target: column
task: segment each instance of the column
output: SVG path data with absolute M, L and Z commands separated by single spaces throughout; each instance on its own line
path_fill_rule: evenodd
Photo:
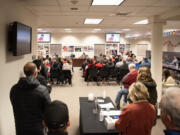
M 159 20 L 158 16 L 154 16 L 151 20 L 152 28 L 152 39 L 151 43 L 152 41 L 151 54 L 151 70 L 153 79 L 155 80 L 157 84 L 158 98 L 158 102 L 160 101 L 162 94 L 162 65 L 163 67 L 162 62 L 162 51 L 163 47 L 162 43 L 163 37 L 163 27 L 164 21 L 160 20 Z

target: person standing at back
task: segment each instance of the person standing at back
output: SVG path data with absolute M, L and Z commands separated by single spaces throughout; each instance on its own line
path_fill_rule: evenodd
M 16 135 L 43 135 L 43 124 L 42 126 L 43 115 L 45 108 L 51 101 L 48 89 L 44 86 L 40 84 L 40 82 L 36 79 L 37 75 L 37 68 L 35 64 L 31 62 L 28 62 L 24 67 L 24 72 L 26 76 L 26 77 L 20 79 L 17 84 L 14 85 L 11 89 L 10 94 L 10 98 L 12 105 L 14 114 L 16 130 Z

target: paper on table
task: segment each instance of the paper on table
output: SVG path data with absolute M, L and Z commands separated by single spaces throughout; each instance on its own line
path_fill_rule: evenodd
M 97 99 L 98 103 L 104 103 L 104 99 Z
M 99 107 L 102 108 L 110 108 L 108 109 L 113 108 L 114 108 L 113 104 L 111 103 L 108 103 L 104 104 L 99 104 Z
M 111 116 L 120 115 L 121 113 L 121 111 L 117 110 L 112 110 L 110 111 L 102 111 L 103 115 L 107 116 Z

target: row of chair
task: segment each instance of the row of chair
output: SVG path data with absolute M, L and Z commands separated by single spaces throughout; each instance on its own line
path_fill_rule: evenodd
M 99 69 L 95 68 L 96 67 L 91 67 L 87 69 L 85 79 L 87 81 L 87 85 L 89 85 L 89 82 L 93 81 L 97 83 L 98 86 L 99 84 L 99 82 L 106 82 L 109 86 L 110 82 L 109 84 L 110 81 L 114 81 L 118 83 L 119 85 L 120 83 L 120 82 L 124 75 L 128 73 L 130 71 L 127 69 L 119 68 L 111 67 L 107 67 L 105 66 Z

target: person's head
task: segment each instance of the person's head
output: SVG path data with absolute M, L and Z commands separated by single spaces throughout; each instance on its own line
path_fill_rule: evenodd
M 129 88 L 129 92 L 128 97 L 133 103 L 141 101 L 148 100 L 149 96 L 149 95 L 148 91 L 146 87 L 143 83 L 140 82 L 136 82 L 132 84 Z
M 41 61 L 39 60 L 35 60 L 33 62 L 36 66 L 39 73 L 41 70 Z
M 162 96 L 160 104 L 161 112 L 161 119 L 166 128 L 166 129 L 173 130 L 180 130 L 180 97 L 179 99 L 180 95 L 180 88 L 174 87 L 170 87 L 172 88 L 168 88 L 164 95 Z
M 132 63 L 128 65 L 129 71 L 131 72 L 135 70 L 136 68 L 135 69 L 135 64 Z
M 52 102 L 46 107 L 44 114 L 44 118 L 43 123 L 49 130 L 49 131 L 54 132 L 59 131 L 63 132 L 66 131 L 67 128 L 70 124 L 69 117 L 69 113 L 68 108 L 66 104 L 60 101 L 56 100 Z
M 170 75 L 171 77 L 170 71 L 166 69 L 163 71 L 163 75 L 165 80 L 165 82 Z
M 140 67 L 138 71 L 137 79 L 138 81 L 147 82 L 152 82 L 153 80 L 151 74 L 150 68 L 148 67 Z
M 36 77 L 37 77 L 37 69 L 36 65 L 32 62 L 29 62 L 25 64 L 24 69 L 24 73 L 26 76 L 27 77 L 31 76 Z

